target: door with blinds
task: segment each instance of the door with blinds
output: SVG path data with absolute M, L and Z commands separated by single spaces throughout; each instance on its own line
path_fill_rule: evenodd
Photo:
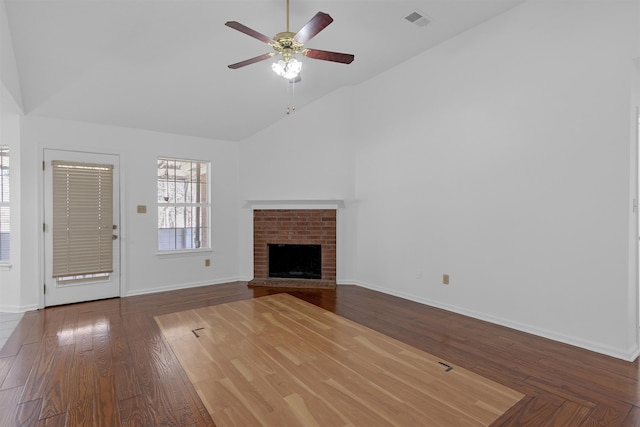
M 120 295 L 119 184 L 119 157 L 114 155 L 52 150 L 44 150 L 45 222 L 43 227 L 45 247 L 45 281 L 44 296 L 45 306 L 57 305 L 115 297 Z

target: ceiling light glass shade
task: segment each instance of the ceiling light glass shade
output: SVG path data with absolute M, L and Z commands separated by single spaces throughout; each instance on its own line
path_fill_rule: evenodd
M 294 58 L 292 58 L 287 62 L 280 60 L 272 64 L 272 69 L 277 75 L 289 80 L 296 78 L 300 72 L 302 67 L 302 63 Z

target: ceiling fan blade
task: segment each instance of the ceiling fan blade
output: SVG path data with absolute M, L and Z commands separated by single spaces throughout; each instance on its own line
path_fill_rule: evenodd
M 236 30 L 255 38 L 268 44 L 274 43 L 273 39 L 250 28 L 236 21 L 226 21 L 225 25 Z
M 268 53 L 249 59 L 233 64 L 227 66 L 231 69 L 236 69 L 259 62 L 265 60 L 266 60 L 276 55 L 275 52 L 271 52 L 273 53 Z
M 355 57 L 353 54 L 349 54 L 334 52 L 327 51 L 314 49 L 305 49 L 302 53 L 307 57 L 314 59 L 336 62 L 340 63 L 349 64 L 353 61 Z
M 333 18 L 327 14 L 322 12 L 318 12 L 310 21 L 306 23 L 300 31 L 294 36 L 294 40 L 302 44 L 304 44 L 333 22 Z

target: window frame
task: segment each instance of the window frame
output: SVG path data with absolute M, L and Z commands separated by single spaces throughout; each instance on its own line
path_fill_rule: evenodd
M 7 196 L 7 200 L 4 200 L 4 195 L 0 192 L 0 208 L 5 208 L 9 211 L 8 222 L 8 227 L 9 233 L 8 242 L 9 240 L 8 254 L 6 258 L 0 258 L 0 270 L 5 270 L 11 268 L 11 234 L 12 236 L 11 227 L 11 166 L 10 155 L 11 149 L 9 145 L 5 144 L 0 144 L 0 158 L 6 157 L 7 161 L 7 169 L 6 182 L 0 177 L 0 190 L 1 192 L 4 185 L 2 181 L 8 186 Z
M 211 225 L 212 221 L 211 184 L 211 162 L 207 160 L 164 156 L 158 156 L 156 159 L 156 196 L 155 210 L 156 220 L 156 256 L 168 256 L 185 255 L 201 253 L 212 252 L 212 234 Z M 160 208 L 168 206 L 183 207 L 202 207 L 206 208 L 206 218 L 203 225 L 206 230 L 202 232 L 203 239 L 207 241 L 207 247 L 191 248 L 186 248 L 160 249 Z M 206 202 L 161 202 L 159 194 L 161 190 L 159 185 L 160 181 L 159 169 L 161 161 L 168 161 L 198 163 L 207 167 L 206 173 L 205 192 Z M 174 227 L 186 229 L 191 227 Z

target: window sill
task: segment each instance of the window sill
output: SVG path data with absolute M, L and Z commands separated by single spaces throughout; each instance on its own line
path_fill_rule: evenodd
M 11 270 L 12 266 L 12 264 L 8 262 L 0 262 L 0 271 L 7 271 Z
M 160 258 L 182 257 L 199 256 L 197 255 L 209 254 L 214 251 L 210 248 L 204 249 L 181 250 L 167 251 L 160 251 L 156 252 L 156 256 Z

